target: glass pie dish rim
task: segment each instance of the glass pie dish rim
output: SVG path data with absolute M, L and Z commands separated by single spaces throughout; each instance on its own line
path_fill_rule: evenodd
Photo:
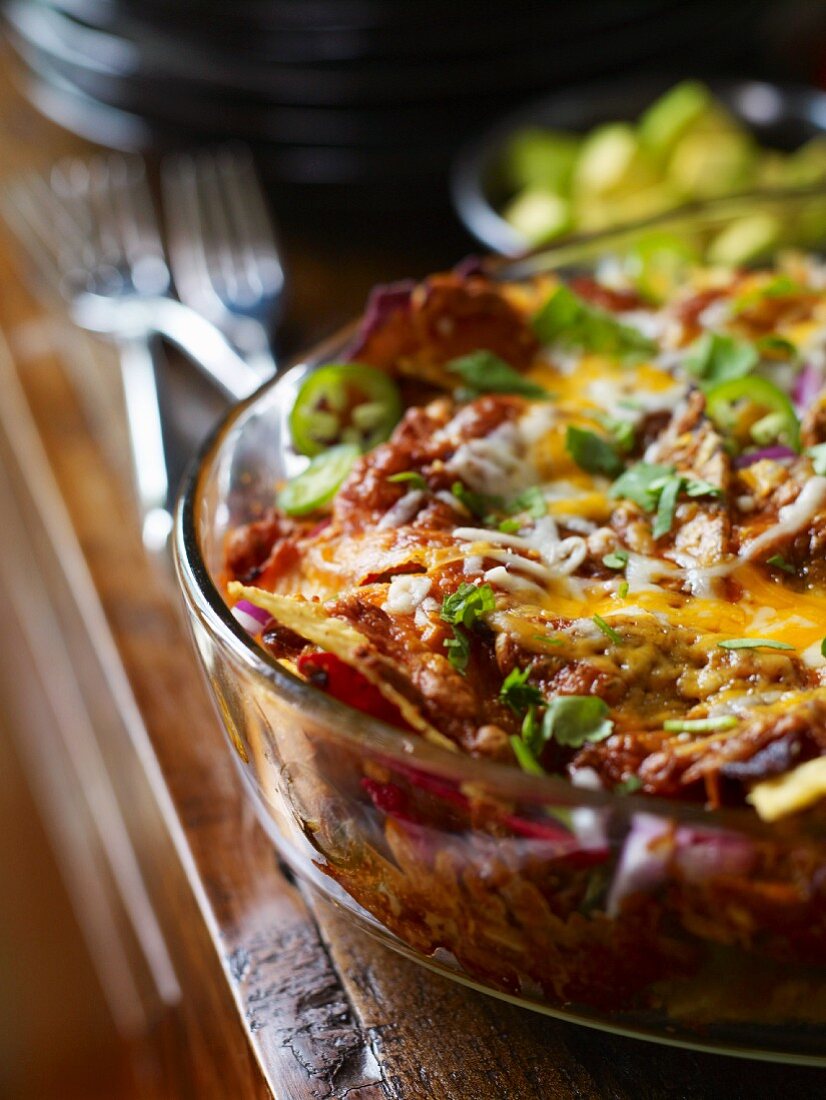
M 624 794 L 576 786 L 564 776 L 532 776 L 513 765 L 472 757 L 460 751 L 452 752 L 341 703 L 284 667 L 266 651 L 235 620 L 201 552 L 198 534 L 203 484 L 239 421 L 265 397 L 272 399 L 273 391 L 343 352 L 359 325 L 357 318 L 297 358 L 244 401 L 230 408 L 205 440 L 185 476 L 176 509 L 174 551 L 176 574 L 187 603 L 218 641 L 253 673 L 259 682 L 330 726 L 336 737 L 378 753 L 390 760 L 404 762 L 481 791 L 492 790 L 505 797 L 539 805 L 544 802 L 598 809 L 622 805 L 626 811 L 667 816 L 675 822 L 778 838 L 779 830 L 801 831 L 799 814 L 773 822 L 763 822 L 754 810 L 745 808 L 706 809 L 704 804 L 636 793 Z M 702 226 L 704 217 L 733 219 L 777 201 L 794 209 L 808 199 L 826 199 L 826 186 L 788 191 L 765 191 L 697 204 L 655 218 L 588 235 L 577 242 L 562 242 L 559 247 L 545 247 L 519 258 L 490 257 L 490 273 L 497 278 L 522 275 L 574 263 L 579 245 L 584 262 L 593 264 L 593 250 L 650 227 L 659 230 L 671 224 Z

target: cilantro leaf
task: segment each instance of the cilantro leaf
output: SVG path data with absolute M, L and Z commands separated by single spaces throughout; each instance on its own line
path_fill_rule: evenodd
M 509 707 L 515 714 L 520 715 L 527 711 L 529 707 L 541 704 L 543 700 L 542 692 L 534 685 L 527 682 L 530 672 L 529 667 L 522 670 L 514 668 L 508 674 L 501 686 L 498 698 Z
M 779 569 L 791 575 L 796 575 L 796 569 L 782 554 L 776 553 L 766 559 L 766 564 Z
M 642 461 L 630 467 L 614 482 L 608 494 L 613 498 L 629 499 L 648 512 L 653 512 L 656 508 L 659 494 L 667 481 L 675 475 L 675 468 L 671 466 L 649 463 Z
M 451 487 L 451 492 L 468 510 L 475 518 L 484 519 L 493 511 L 504 509 L 504 500 L 500 497 L 479 493 L 467 488 L 463 483 L 457 481 Z
M 621 454 L 626 454 L 633 449 L 636 439 L 636 428 L 633 421 L 626 419 L 612 417 L 606 414 L 596 412 L 592 414 L 608 434 L 612 443 Z
M 539 486 L 532 486 L 525 490 L 513 501 L 508 504 L 507 510 L 512 514 L 526 512 L 533 518 L 538 519 L 544 517 L 547 513 L 547 502 Z
M 537 709 L 535 705 L 531 704 L 523 719 L 520 732 L 522 740 L 534 754 L 541 752 L 543 745 L 541 725 L 537 720 Z
M 749 374 L 759 362 L 759 354 L 752 344 L 737 339 L 729 335 L 713 332 L 705 332 L 689 348 L 683 363 L 685 370 L 706 385 L 711 386 Z
M 613 721 L 607 717 L 609 709 L 606 703 L 597 696 L 571 696 L 558 696 L 548 704 L 543 718 L 542 733 L 545 741 L 555 740 L 559 744 L 575 748 L 579 748 L 587 742 L 594 743 L 604 740 L 613 732 Z
M 428 487 L 426 480 L 418 471 L 405 471 L 391 475 L 386 480 L 392 483 L 410 483 L 411 489 L 426 490 Z
M 518 736 L 512 735 L 509 739 L 514 754 L 522 770 L 529 774 L 540 776 L 545 775 L 545 771 L 539 763 L 530 747 Z
M 460 672 L 464 673 L 469 662 L 470 650 L 470 642 L 464 628 L 472 628 L 487 611 L 493 610 L 495 606 L 495 596 L 490 584 L 475 586 L 464 581 L 455 591 L 443 600 L 440 615 L 442 620 L 451 624 L 453 628 L 453 636 L 445 640 L 444 644 L 450 664 Z
M 615 481 L 610 490 L 610 497 L 629 499 L 636 503 L 648 513 L 657 511 L 651 533 L 658 539 L 671 530 L 677 499 L 683 491 L 688 497 L 721 496 L 723 491 L 707 481 L 690 479 L 678 473 L 674 467 L 649 463 L 642 461 L 629 468 Z
M 766 299 L 778 298 L 792 295 L 813 294 L 812 290 L 793 280 L 788 274 L 780 273 L 775 276 L 769 282 L 745 292 L 734 299 L 732 303 L 732 311 L 736 314 L 752 309 Z
M 683 486 L 683 479 L 673 476 L 666 481 L 659 494 L 656 516 L 652 528 L 652 534 L 655 539 L 660 538 L 671 530 L 677 498 Z
M 452 637 L 445 640 L 444 644 L 450 664 L 460 672 L 464 673 L 469 662 L 470 646 L 469 640 L 463 630 L 454 625 Z
M 446 370 L 459 376 L 468 388 L 479 393 L 491 393 L 514 394 L 541 400 L 549 400 L 550 394 L 544 388 L 526 379 L 501 358 L 489 350 L 480 349 L 467 355 L 451 360 L 444 365 Z
M 596 614 L 592 616 L 593 621 L 600 631 L 615 645 L 621 645 L 623 640 L 621 635 L 613 628 L 599 615 Z
M 555 290 L 533 318 L 531 323 L 534 332 L 543 345 L 556 344 L 562 347 L 622 357 L 644 357 L 656 352 L 656 344 L 636 329 L 620 322 L 611 313 L 590 305 L 566 286 L 560 286 Z
M 592 431 L 569 425 L 566 432 L 565 446 L 568 453 L 581 468 L 592 474 L 602 474 L 609 477 L 616 477 L 623 468 L 623 464 L 614 446 L 609 442 Z
M 476 585 L 463 581 L 453 593 L 444 598 L 440 612 L 441 619 L 455 626 L 472 627 L 484 614 L 495 609 L 495 594 L 490 584 Z
M 620 795 L 627 795 L 638 791 L 643 785 L 642 781 L 636 774 L 630 774 L 628 778 L 616 785 L 613 789 L 613 793 Z

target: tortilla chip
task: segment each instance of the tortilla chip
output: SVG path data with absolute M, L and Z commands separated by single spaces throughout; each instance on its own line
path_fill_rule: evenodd
M 456 752 L 458 747 L 425 719 L 416 706 L 386 680 L 381 673 L 381 666 L 403 674 L 403 669 L 375 650 L 369 640 L 346 621 L 330 615 L 322 604 L 280 595 L 258 588 L 230 582 L 227 593 L 234 599 L 244 599 L 266 611 L 279 623 L 353 667 L 378 689 L 385 698 L 396 707 L 408 724 L 432 743 Z

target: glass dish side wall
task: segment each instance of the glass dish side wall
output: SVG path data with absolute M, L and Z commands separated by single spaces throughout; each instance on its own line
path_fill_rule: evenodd
M 256 515 L 271 500 L 274 483 L 288 472 L 284 425 L 298 376 L 341 350 L 335 341 L 296 374 L 268 387 L 229 420 L 207 451 L 179 515 L 178 565 L 194 639 L 241 774 L 264 826 L 292 868 L 395 948 L 455 977 L 528 1006 L 600 1027 L 702 1047 L 826 1064 L 821 1032 L 826 1019 L 826 859 L 818 822 L 752 829 L 747 816 L 711 814 L 637 797 L 598 796 L 554 781 L 538 781 L 501 767 L 478 768 L 473 760 L 440 760 L 408 735 L 375 733 L 376 723 L 342 707 L 272 665 L 247 641 L 219 601 L 225 530 Z

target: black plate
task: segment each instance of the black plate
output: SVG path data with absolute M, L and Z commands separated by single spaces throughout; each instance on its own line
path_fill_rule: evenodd
M 433 52 L 432 42 L 442 37 L 445 28 L 429 27 L 426 42 L 410 38 L 408 58 L 363 55 L 355 64 L 320 58 L 314 63 L 277 63 L 279 47 L 273 41 L 271 57 L 266 42 L 259 35 L 258 53 L 232 48 L 231 38 L 208 43 L 197 38 L 203 19 L 189 32 L 171 33 L 168 28 L 131 28 L 128 20 L 107 33 L 86 25 L 55 10 L 23 0 L 16 0 L 7 6 L 7 15 L 18 37 L 65 63 L 113 77 L 144 77 L 147 82 L 166 79 L 227 92 L 246 93 L 273 104 L 339 107 L 460 100 L 471 102 L 481 93 L 528 93 L 532 90 L 573 79 L 583 79 L 681 46 L 707 31 L 710 18 L 719 23 L 719 14 L 701 10 L 709 6 L 669 2 L 666 19 L 623 20 L 608 33 L 591 33 L 580 39 L 566 37 L 554 20 L 542 15 L 523 22 L 529 32 L 512 40 L 506 27 L 481 56 L 468 48 L 452 57 Z M 663 5 L 655 5 L 654 15 L 663 15 Z M 739 8 L 742 0 L 734 0 L 728 11 Z M 509 23 L 520 26 L 517 15 Z M 315 35 L 331 42 L 331 36 Z
M 506 116 L 457 154 L 451 176 L 451 189 L 454 206 L 466 228 L 488 248 L 510 255 L 524 251 L 525 244 L 498 213 L 499 206 L 509 197 L 503 187 L 500 169 L 502 152 L 513 133 L 529 125 L 584 133 L 602 122 L 636 118 L 649 104 L 681 78 L 675 74 L 632 81 L 625 79 L 547 97 Z M 735 116 L 749 126 L 763 146 L 790 150 L 826 129 L 826 92 L 806 87 L 782 86 L 764 82 L 706 79 L 711 91 Z

